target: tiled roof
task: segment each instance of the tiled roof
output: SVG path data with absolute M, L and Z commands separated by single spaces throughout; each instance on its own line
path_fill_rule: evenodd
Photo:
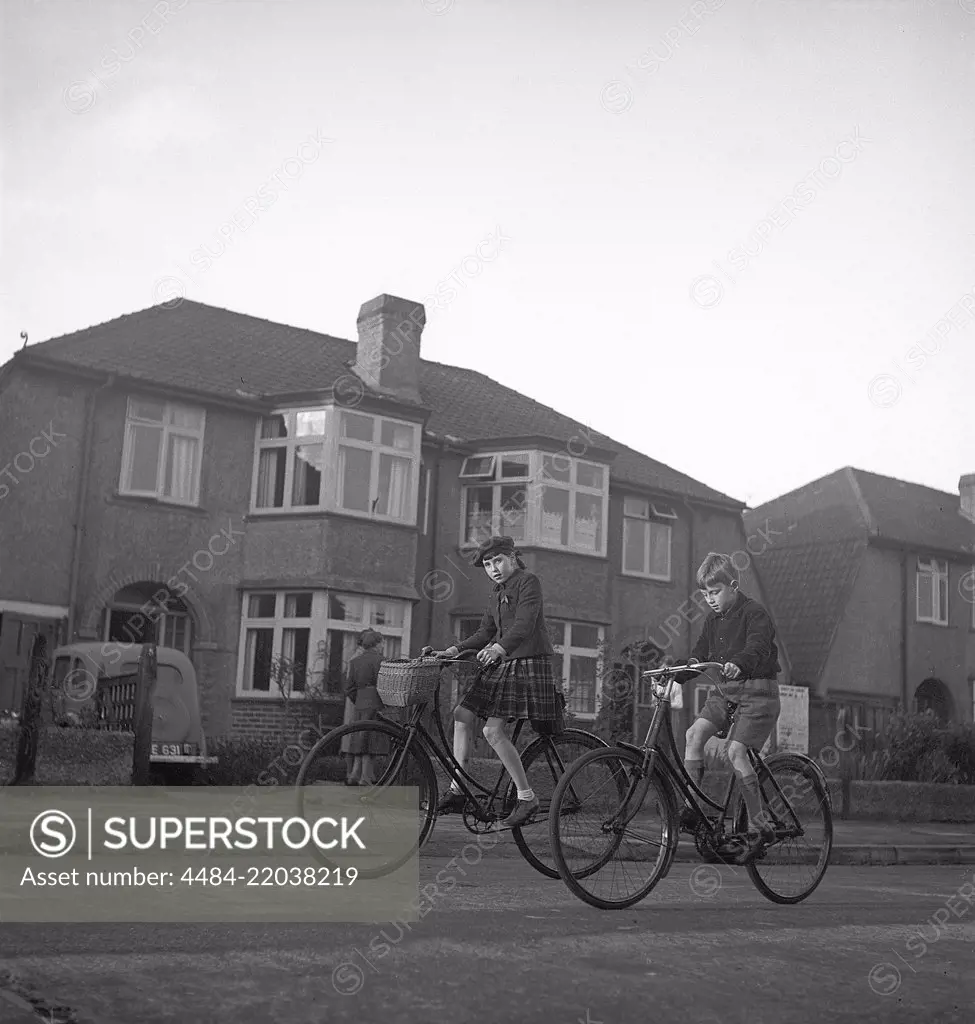
M 771 538 L 767 549 L 754 563 L 769 603 L 769 610 L 787 646 L 796 681 L 816 684 L 823 669 L 835 631 L 842 618 L 863 553 L 870 542 L 891 541 L 917 548 L 966 554 L 975 550 L 975 525 L 960 515 L 960 496 L 847 467 L 745 513 L 746 532 L 752 534 L 762 526 Z
M 356 343 L 185 300 L 173 309 L 157 306 L 32 346 L 14 357 L 49 361 L 227 399 L 241 399 L 241 391 L 267 396 L 329 389 L 340 377 L 349 373 L 348 364 L 355 359 Z M 665 465 L 621 444 L 473 370 L 421 360 L 420 390 L 424 405 L 432 411 L 426 429 L 437 436 L 464 440 L 539 435 L 567 444 L 574 436 L 590 435 L 595 443 L 618 452 L 610 473 L 613 480 L 740 508 L 743 504 Z
M 754 562 L 777 631 L 788 651 L 794 683 L 815 685 L 823 671 L 835 631 L 842 619 L 866 545 L 862 540 L 846 539 L 841 541 L 804 544 L 789 547 L 772 545 Z

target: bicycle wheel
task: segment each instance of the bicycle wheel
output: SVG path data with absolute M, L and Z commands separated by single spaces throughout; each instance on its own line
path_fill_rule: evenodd
M 747 864 L 748 873 L 754 885 L 770 901 L 781 904 L 796 904 L 807 898 L 821 882 L 827 869 L 832 845 L 832 818 L 829 797 L 816 766 L 801 754 L 778 754 L 760 764 L 758 773 L 766 813 L 774 823 L 777 838 L 765 848 L 764 852 Z M 734 818 L 738 832 L 747 829 L 747 814 L 743 797 L 739 796 Z
M 555 789 L 549 819 L 553 858 L 563 881 L 578 898 L 599 909 L 625 909 L 644 899 L 668 870 L 678 841 L 678 822 L 676 805 L 670 784 L 656 772 L 644 776 L 642 754 L 625 748 L 615 747 L 591 751 L 572 763 Z
M 554 862 L 548 818 L 555 790 L 568 765 L 591 750 L 608 748 L 606 744 L 598 737 L 583 730 L 567 729 L 557 736 L 539 737 L 528 746 L 522 757 L 529 785 L 539 800 L 539 810 L 535 818 L 523 827 L 512 829 L 512 835 L 519 850 L 530 865 L 547 877 L 554 879 L 560 876 Z M 505 796 L 505 814 L 515 806 L 518 788 L 511 782 Z M 564 803 L 564 814 L 574 813 L 575 797 L 571 793 Z
M 308 822 L 328 812 L 328 789 L 342 788 L 344 795 L 352 792 L 362 815 L 366 817 L 370 834 L 381 836 L 384 844 L 380 849 L 371 848 L 351 862 L 363 878 L 378 878 L 396 870 L 417 853 L 429 836 L 436 818 L 437 780 L 430 759 L 415 735 L 411 742 L 402 727 L 384 721 L 370 721 L 346 725 L 329 732 L 312 747 L 301 766 L 297 778 L 299 812 Z M 350 739 L 362 742 L 372 758 L 374 771 L 374 785 L 345 788 L 352 756 L 343 749 L 343 742 Z M 420 790 L 417 811 L 406 810 L 401 802 L 382 797 L 391 787 L 415 787 Z M 310 846 L 313 856 L 328 867 L 336 867 L 335 857 L 327 857 L 318 847 Z M 416 823 L 415 841 L 410 840 L 414 819 Z

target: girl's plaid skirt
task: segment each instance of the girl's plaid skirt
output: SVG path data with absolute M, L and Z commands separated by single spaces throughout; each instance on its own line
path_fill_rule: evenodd
M 504 660 L 477 674 L 459 704 L 482 718 L 496 717 L 508 720 L 527 719 L 533 722 L 561 722 L 563 705 L 556 687 L 551 657 L 543 655 L 533 657 Z

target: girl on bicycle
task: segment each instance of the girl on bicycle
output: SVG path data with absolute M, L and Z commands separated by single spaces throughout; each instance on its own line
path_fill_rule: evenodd
M 501 825 L 506 828 L 522 826 L 538 810 L 539 802 L 529 784 L 520 756 L 505 731 L 508 720 L 529 719 L 536 731 L 557 731 L 563 717 L 551 660 L 554 653 L 544 617 L 542 589 L 538 577 L 527 571 L 511 537 L 492 537 L 480 545 L 471 563 L 483 568 L 494 584 L 488 605 L 476 634 L 437 654 L 442 657 L 457 657 L 462 651 L 479 650 L 477 658 L 483 668 L 454 712 L 453 756 L 463 768 L 466 763 L 475 716 L 487 719 L 482 732 L 517 786 L 517 805 Z M 466 801 L 455 781 L 439 803 L 438 813 L 461 812 Z

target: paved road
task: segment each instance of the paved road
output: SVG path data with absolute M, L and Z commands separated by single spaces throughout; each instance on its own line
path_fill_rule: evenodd
M 114 1024 L 203 1021 L 213 1024 L 321 1024 L 335 1022 L 570 1024 L 645 1024 L 652 1020 L 706 1024 L 805 1024 L 809 1022 L 970 1022 L 975 1019 L 975 905 L 953 896 L 975 877 L 973 867 L 833 868 L 811 900 L 797 907 L 774 906 L 755 893 L 743 871 L 705 880 L 700 868 L 680 864 L 649 898 L 629 911 L 601 912 L 580 903 L 558 882 L 543 879 L 522 862 L 487 855 L 435 901 L 424 918 L 409 925 L 219 926 L 0 926 L 0 985 L 33 995 L 52 1013 L 36 1019 Z M 423 858 L 420 884 L 431 881 L 446 859 Z

